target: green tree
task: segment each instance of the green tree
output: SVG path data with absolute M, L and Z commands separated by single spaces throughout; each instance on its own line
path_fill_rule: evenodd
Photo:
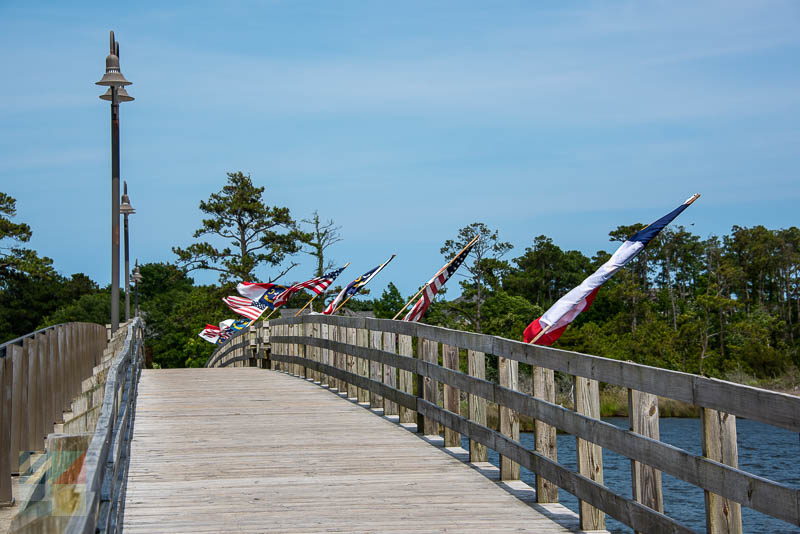
M 178 257 L 179 262 L 188 272 L 199 269 L 218 272 L 220 282 L 224 283 L 255 279 L 257 269 L 262 266 L 279 267 L 289 257 L 298 252 L 308 236 L 299 230 L 287 207 L 266 206 L 263 201 L 264 187 L 255 187 L 249 175 L 237 172 L 228 174 L 227 184 L 217 193 L 213 193 L 208 200 L 200 202 L 200 210 L 209 217 L 203 219 L 201 227 L 194 232 L 193 238 L 209 236 L 214 240 L 194 243 L 185 249 L 173 246 L 173 251 Z M 277 280 L 298 264 L 291 261 L 288 266 L 282 267 L 277 275 L 270 277 L 270 281 Z
M 512 247 L 511 243 L 500 241 L 498 231 L 492 230 L 483 223 L 477 222 L 460 229 L 456 238 L 447 240 L 439 251 L 448 260 L 452 260 L 476 235 L 481 237 L 470 251 L 467 259 L 460 268 L 466 272 L 466 278 L 460 282 L 462 289 L 462 297 L 456 302 L 451 303 L 450 309 L 464 320 L 469 328 L 477 332 L 482 332 L 482 308 L 487 295 L 490 291 L 499 287 L 504 273 L 509 267 L 507 262 L 500 260 Z
M 390 282 L 387 287 L 382 293 L 380 298 L 374 300 L 372 308 L 377 318 L 384 318 L 391 319 L 403 305 L 405 301 L 397 287 L 391 282 Z

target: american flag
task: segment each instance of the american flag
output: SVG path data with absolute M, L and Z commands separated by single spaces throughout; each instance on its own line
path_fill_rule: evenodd
M 198 334 L 201 338 L 211 343 L 215 344 L 219 343 L 220 335 L 220 328 L 214 325 L 206 324 L 205 328 Z
M 401 319 L 405 321 L 417 322 L 422 318 L 430 305 L 434 297 L 465 260 L 471 250 L 478 241 L 473 239 L 473 242 L 465 248 L 433 277 L 426 285 L 421 296 L 409 312 Z
M 271 307 L 263 298 L 256 301 L 241 297 L 232 296 L 221 299 L 228 305 L 228 307 L 233 311 L 252 320 L 258 319 L 266 309 Z
M 353 296 L 386 266 L 395 256 L 394 253 L 386 262 L 366 272 L 347 285 L 334 299 L 326 308 L 322 313 L 328 315 L 332 314 L 347 298 Z
M 341 273 L 347 266 L 348 265 L 323 275 L 301 283 L 296 285 L 303 288 L 309 289 L 318 295 L 325 291 Z

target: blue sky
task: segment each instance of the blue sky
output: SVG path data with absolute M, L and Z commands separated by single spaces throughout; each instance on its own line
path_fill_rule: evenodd
M 0 124 L 0 190 L 18 198 L 19 219 L 34 228 L 33 248 L 52 258 L 61 273 L 85 272 L 105 285 L 109 279 L 109 109 L 96 82 L 103 72 L 108 30 L 114 29 L 120 42 L 122 72 L 135 84 L 127 88 L 136 101 L 122 105 L 122 168 L 137 214 L 131 218 L 133 255 L 142 262 L 172 261 L 171 245 L 188 245 L 200 219 L 198 203 L 223 185 L 226 171 L 244 171 L 267 188 L 267 203 L 289 206 L 298 219 L 316 210 L 341 225 L 344 239 L 329 252 L 337 262 L 353 261 L 349 274 L 358 275 L 394 252 L 399 256 L 374 283 L 378 292 L 390 279 L 408 294 L 442 265 L 439 247 L 463 225 L 482 220 L 516 246 L 509 257 L 520 255 L 536 235 L 546 234 L 562 247 L 591 253 L 608 247 L 607 232 L 619 225 L 654 220 L 696 191 L 704 196 L 678 220 L 702 236 L 729 232 L 731 225 L 785 227 L 798 224 L 800 148 L 800 4 L 794 1 L 644 2 L 175 2 L 109 2 L 4 2 L 0 3 Z M 297 280 L 311 274 L 313 263 L 308 255 L 289 277 Z M 198 282 L 214 282 L 215 275 L 197 275 Z

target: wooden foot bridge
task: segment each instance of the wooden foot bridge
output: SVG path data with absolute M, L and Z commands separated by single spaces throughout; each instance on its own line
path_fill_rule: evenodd
M 0 527 L 13 532 L 281 532 L 538 532 L 603 531 L 607 515 L 641 533 L 695 532 L 663 512 L 662 472 L 703 489 L 707 533 L 744 532 L 742 505 L 785 522 L 787 531 L 800 525 L 800 490 L 739 469 L 735 418 L 741 417 L 800 432 L 800 398 L 709 378 L 416 323 L 360 318 L 311 315 L 259 323 L 230 340 L 212 355 L 205 369 L 142 370 L 142 322 L 138 318 L 125 325 L 107 343 L 105 329 L 96 325 L 64 324 L 0 346 L 0 501 L 16 505 L 0 510 Z M 658 396 L 698 406 L 702 414 L 701 455 L 659 441 Z M 599 383 L 628 388 L 631 429 L 622 429 L 599 418 Z M 603 449 L 628 457 L 632 465 L 629 491 L 619 494 L 603 484 Z M 556 430 L 576 436 L 577 470 L 558 461 Z M 572 378 L 574 402 L 569 407 L 556 404 L 555 372 Z M 520 442 L 520 416 L 534 421 L 535 444 L 531 449 Z M 579 498 L 578 514 L 557 503 L 559 487 Z M 532 391 L 520 391 L 519 365 L 531 366 Z M 535 488 L 520 482 L 520 465 L 535 473 Z M 486 378 L 489 358 L 498 370 L 496 382 Z M 487 462 L 489 449 L 501 455 L 498 468 Z M 496 427 L 486 414 L 499 413 Z

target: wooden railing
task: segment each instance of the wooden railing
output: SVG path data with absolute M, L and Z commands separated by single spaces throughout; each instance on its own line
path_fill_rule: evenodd
M 559 487 L 578 497 L 582 530 L 604 529 L 604 513 L 643 533 L 684 533 L 693 531 L 663 513 L 662 472 L 704 489 L 708 533 L 742 532 L 741 505 L 800 526 L 800 491 L 738 468 L 735 418 L 744 417 L 796 432 L 800 431 L 800 398 L 710 378 L 508 340 L 502 338 L 400 321 L 311 315 L 259 323 L 230 340 L 210 357 L 207 366 L 216 367 L 247 365 L 269 367 L 318 381 L 399 417 L 401 422 L 414 423 L 424 434 L 437 434 L 443 426 L 446 446 L 460 445 L 461 434 L 469 438 L 471 461 L 487 461 L 487 447 L 501 454 L 501 479 L 518 479 L 520 464 L 535 473 L 538 502 L 557 502 Z M 702 417 L 702 456 L 659 441 L 658 396 L 674 399 L 699 407 Z M 599 419 L 599 382 L 628 388 L 630 412 L 630 432 Z M 631 459 L 631 498 L 614 492 L 603 484 L 602 447 Z M 577 472 L 564 466 L 557 459 L 556 428 L 577 438 Z M 572 376 L 574 387 L 574 410 L 555 403 L 555 371 Z M 519 415 L 535 420 L 535 445 L 532 451 L 521 444 L 519 436 Z M 532 365 L 532 392 L 519 392 L 518 363 Z M 499 432 L 487 426 L 487 402 L 499 405 Z M 486 380 L 486 357 L 497 356 L 498 384 Z M 460 391 L 468 395 L 468 414 L 462 416 L 459 403 Z
M 138 317 L 127 323 L 124 341 L 119 349 L 115 351 L 105 376 L 104 394 L 97 423 L 88 445 L 79 478 L 86 483 L 81 489 L 79 512 L 72 515 L 64 532 L 70 534 L 114 533 L 122 530 L 122 523 L 129 456 L 139 379 L 144 359 L 143 336 L 145 323 Z
M 81 389 L 81 381 L 92 374 L 92 370 L 99 360 L 107 341 L 106 326 L 88 323 L 68 323 L 46 328 L 0 345 L 0 505 L 8 505 L 12 502 L 11 474 L 19 473 L 21 453 L 44 450 L 45 437 L 53 431 L 53 425 L 61 420 L 63 412 L 68 409 L 72 399 Z

